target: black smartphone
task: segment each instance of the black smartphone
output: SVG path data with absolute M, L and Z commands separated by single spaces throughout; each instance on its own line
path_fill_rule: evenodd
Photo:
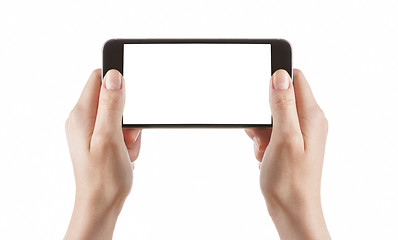
M 272 118 L 269 103 L 269 82 L 272 75 L 277 69 L 285 69 L 292 77 L 292 57 L 291 46 L 286 40 L 280 39 L 110 39 L 103 46 L 103 77 L 109 69 L 116 69 L 122 73 L 125 80 L 126 100 L 122 123 L 123 128 L 272 128 Z

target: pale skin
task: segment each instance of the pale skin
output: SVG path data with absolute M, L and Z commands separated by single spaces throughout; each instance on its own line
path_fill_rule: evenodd
M 255 155 L 260 164 L 260 186 L 270 215 L 277 229 L 281 239 L 331 239 L 327 229 L 321 207 L 320 186 L 325 146 L 328 126 L 326 118 L 316 102 L 309 86 L 302 72 L 296 68 L 293 73 L 294 85 L 285 70 L 278 70 L 270 80 L 270 104 L 273 117 L 273 129 L 245 129 L 246 133 L 254 141 Z M 74 171 L 76 186 L 75 205 L 67 232 L 64 239 L 111 239 L 118 216 L 132 187 L 134 163 L 138 156 L 141 142 L 141 129 L 122 129 L 121 122 L 125 99 L 125 81 L 117 70 L 109 70 L 101 83 L 101 72 L 98 68 L 91 75 L 77 103 L 65 124 L 66 133 Z

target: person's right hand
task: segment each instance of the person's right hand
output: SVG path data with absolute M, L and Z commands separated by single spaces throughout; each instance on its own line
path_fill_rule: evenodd
M 294 85 L 289 75 L 285 70 L 279 70 L 275 72 L 270 82 L 270 104 L 273 117 L 273 129 L 245 129 L 246 133 L 254 140 L 256 157 L 260 162 L 260 184 L 262 192 L 265 198 L 268 210 L 282 239 L 330 239 L 321 208 L 320 187 L 324 153 L 328 127 L 328 123 L 323 112 L 318 105 L 302 72 L 298 69 L 294 69 L 293 75 Z

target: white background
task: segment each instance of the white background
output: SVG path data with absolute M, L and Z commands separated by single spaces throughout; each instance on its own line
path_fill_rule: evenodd
M 271 44 L 124 44 L 124 62 L 123 74 L 126 84 L 126 103 L 123 118 L 123 124 L 271 124 L 271 114 L 269 104 L 269 80 L 271 76 Z M 246 92 L 251 92 L 251 96 L 247 97 Z
M 160 1 L 40 1 L 3 1 L 0 5 L 0 64 L 1 68 L 0 121 L 0 239 L 61 239 L 65 233 L 73 207 L 74 191 L 74 178 L 64 133 L 64 123 L 92 70 L 101 67 L 101 52 L 103 43 L 110 38 L 181 37 L 272 38 L 277 37 L 288 39 L 293 46 L 293 64 L 304 71 L 320 105 L 326 113 L 330 126 L 325 159 L 322 189 L 323 206 L 329 230 L 335 239 L 398 239 L 397 225 L 398 207 L 398 140 L 397 83 L 398 51 L 397 42 L 398 4 L 396 0 L 372 1 L 357 0 L 347 1 L 262 1 L 256 0 L 234 1 L 190 1 L 182 0 Z M 278 239 L 259 189 L 257 164 L 254 156 L 252 143 L 242 130 L 212 130 L 143 130 L 141 155 L 137 161 L 132 192 L 127 200 L 115 230 L 115 239 Z

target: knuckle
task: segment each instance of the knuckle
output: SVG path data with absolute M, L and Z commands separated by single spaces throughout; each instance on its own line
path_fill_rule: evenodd
M 279 94 L 281 95 L 277 96 L 271 100 L 273 106 L 274 106 L 279 110 L 288 110 L 292 109 L 295 105 L 295 101 L 294 97 L 290 94 Z
M 279 139 L 278 144 L 281 148 L 285 149 L 289 152 L 295 153 L 301 151 L 299 150 L 303 149 L 303 140 L 301 134 L 299 133 L 294 132 L 290 131 L 285 131 L 280 134 L 280 138 Z
M 112 135 L 110 131 L 105 130 L 101 130 L 101 132 L 95 136 L 95 141 L 96 139 L 95 143 L 97 143 L 101 145 L 104 145 L 112 141 Z
M 311 112 L 311 119 L 321 126 L 323 128 L 327 130 L 328 128 L 328 122 L 325 116 L 325 114 L 323 110 L 318 106 L 316 106 Z
M 105 138 L 100 136 L 95 136 L 97 137 L 93 137 L 91 143 L 91 148 L 92 152 L 105 151 L 105 150 L 107 146 L 107 142 Z
M 317 121 L 321 120 L 324 116 L 324 114 L 322 110 L 321 110 L 319 106 L 315 105 L 310 107 L 309 107 L 307 111 L 306 110 L 306 115 L 307 115 L 309 119 Z
M 114 139 L 110 133 L 102 132 L 100 133 L 102 134 L 98 134 L 93 137 L 91 141 L 91 148 L 96 152 L 98 151 L 103 153 L 104 152 L 111 148 L 112 149 L 116 145 L 116 141 L 112 140 Z
M 317 113 L 319 120 L 324 120 L 325 118 L 325 114 L 323 110 L 318 106 L 317 109 Z
M 298 149 L 302 146 L 302 140 L 300 136 L 297 135 L 299 134 L 290 134 L 285 137 L 285 144 L 288 149 L 294 151 Z
M 75 126 L 79 123 L 80 115 L 81 117 L 81 112 L 83 111 L 79 105 L 76 105 L 72 110 L 69 115 L 65 123 L 65 128 L 68 129 L 73 126 Z
M 99 103 L 101 107 L 102 107 L 106 110 L 119 110 L 122 102 L 122 98 L 119 98 L 121 97 L 110 94 L 104 94 L 104 96 L 100 97 Z

